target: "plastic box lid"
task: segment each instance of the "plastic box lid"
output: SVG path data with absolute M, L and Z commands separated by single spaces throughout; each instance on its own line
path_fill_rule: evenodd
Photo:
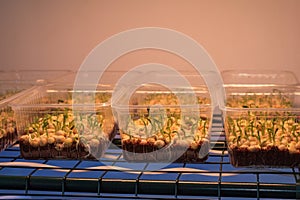
M 221 109 L 225 109 L 232 108 L 231 106 L 228 106 L 228 99 L 235 97 L 239 98 L 243 96 L 268 95 L 279 95 L 282 93 L 289 96 L 293 96 L 298 84 L 298 81 L 295 75 L 291 72 L 287 71 L 265 70 L 228 70 L 222 72 L 223 79 L 226 96 L 223 102 L 220 103 Z
M 294 85 L 298 84 L 298 82 L 297 78 L 294 73 L 290 72 L 291 71 L 271 70 L 252 70 L 248 69 L 250 70 L 226 70 L 221 73 L 225 86 L 238 86 L 257 85 L 271 86 L 282 85 Z

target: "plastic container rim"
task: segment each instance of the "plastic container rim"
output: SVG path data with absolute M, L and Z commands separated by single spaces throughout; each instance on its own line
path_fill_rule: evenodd
M 17 99 L 24 95 L 25 94 L 29 92 L 34 90 L 34 89 L 39 86 L 33 86 L 30 88 L 26 89 L 11 96 L 0 101 L 0 109 L 3 106 L 10 105 L 8 106 L 12 106 L 13 103 L 12 102 Z
M 290 107 L 292 108 L 240 108 L 224 106 L 220 106 L 220 109 L 224 111 L 228 111 L 241 112 L 251 111 L 256 112 L 254 111 L 261 112 L 300 112 L 300 108 Z

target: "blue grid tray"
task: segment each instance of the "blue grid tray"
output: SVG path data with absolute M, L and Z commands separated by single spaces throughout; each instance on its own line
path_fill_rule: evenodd
M 221 116 L 215 116 L 213 121 L 212 134 L 212 143 L 215 144 L 206 162 L 201 164 L 181 163 L 173 163 L 165 166 L 163 169 L 151 171 L 156 168 L 156 163 L 128 163 L 122 158 L 122 149 L 109 148 L 102 160 L 98 161 L 58 160 L 25 160 L 21 158 L 18 143 L 0 153 L 0 195 L 7 199 L 24 198 L 52 198 L 63 197 L 65 199 L 72 199 L 77 197 L 87 199 L 91 198 L 104 199 L 130 199 L 134 198 L 143 199 L 185 199 L 183 198 L 196 199 L 228 199 L 242 198 L 251 199 L 272 199 L 276 198 L 287 199 L 296 199 L 300 197 L 299 179 L 300 175 L 299 169 L 293 168 L 277 169 L 265 168 L 261 169 L 255 168 L 235 168 L 230 165 L 228 154 L 226 148 Z M 134 166 L 142 170 L 135 170 L 130 167 Z

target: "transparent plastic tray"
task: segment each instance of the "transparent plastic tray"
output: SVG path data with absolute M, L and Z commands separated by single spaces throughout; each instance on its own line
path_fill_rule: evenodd
M 127 105 L 123 95 L 113 103 L 113 110 L 117 120 L 121 136 L 123 155 L 127 161 L 138 162 L 202 162 L 207 159 L 209 150 L 210 132 L 212 113 L 210 102 L 210 97 L 206 88 L 199 88 L 194 92 L 190 94 L 185 91 L 171 91 L 158 85 L 152 84 L 145 84 L 137 89 L 131 96 Z
M 11 108 L 10 103 L 24 94 L 31 91 L 35 86 L 44 84 L 47 80 L 59 78 L 59 77 L 68 73 L 68 71 L 64 70 L 19 70 L 17 71 L 0 71 L 0 133 L 0 151 L 4 149 L 17 141 L 17 134 L 16 123 L 13 110 Z
M 8 94 L 5 91 L 4 94 L 7 98 L 2 99 L 0 102 L 0 151 L 1 151 L 17 141 L 17 134 L 16 123 L 13 110 L 11 108 L 10 103 L 15 99 L 11 97 L 16 97 L 16 93 L 14 96 L 7 97 Z M 10 95 L 11 91 L 9 91 Z
M 244 72 L 228 71 L 223 73 L 226 93 L 226 99 L 222 107 L 223 113 L 226 137 L 231 164 L 236 167 L 295 167 L 300 165 L 300 124 L 299 120 L 300 112 L 300 99 L 299 86 L 297 86 L 297 81 L 293 74 L 288 72 L 261 71 L 251 72 L 250 71 Z
M 85 159 L 92 160 L 99 159 L 103 154 L 114 136 L 115 132 L 114 122 L 110 105 L 111 89 L 99 87 L 96 91 L 73 90 L 73 85 L 69 85 L 49 84 L 50 85 L 37 87 L 35 90 L 12 103 L 13 110 L 15 111 L 20 145 L 21 155 L 26 159 Z

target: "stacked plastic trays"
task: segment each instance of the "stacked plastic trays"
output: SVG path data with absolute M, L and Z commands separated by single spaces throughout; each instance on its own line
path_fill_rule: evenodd
M 17 94 L 20 94 L 23 90 L 32 86 L 31 84 L 28 86 L 23 85 L 19 85 L 17 79 L 17 74 L 14 72 L 0 72 L 1 79 L 0 84 L 0 113 L 1 111 L 0 118 L 0 150 L 2 150 L 16 141 L 17 137 L 16 128 L 16 122 L 14 118 L 12 109 L 9 105 L 10 102 L 17 97 Z
M 16 142 L 17 140 L 17 135 L 16 122 L 13 111 L 10 104 L 16 99 L 20 98 L 34 88 L 35 86 L 40 85 L 45 83 L 47 77 L 51 76 L 52 79 L 57 78 L 63 74 L 67 71 L 52 70 L 54 71 L 40 71 L 22 70 L 19 71 L 1 71 L 0 74 L 0 150 L 4 149 L 8 146 Z
M 224 120 L 226 137 L 231 164 L 236 167 L 248 166 L 257 167 L 294 167 L 300 165 L 300 124 L 299 120 L 300 112 L 300 89 L 297 85 L 297 80 L 293 74 L 289 72 L 263 71 L 227 71 L 222 73 L 226 91 L 226 100 L 222 108 L 224 112 Z
M 99 159 L 103 154 L 113 138 L 115 133 L 115 125 L 112 114 L 110 104 L 111 92 L 111 88 L 106 88 L 98 87 L 96 91 L 82 90 L 73 90 L 73 84 L 62 84 L 55 83 L 35 88 L 30 94 L 24 95 L 21 101 L 15 101 L 12 105 L 17 121 L 18 133 L 20 140 L 20 148 L 22 157 L 26 159 L 85 159 L 92 160 Z

